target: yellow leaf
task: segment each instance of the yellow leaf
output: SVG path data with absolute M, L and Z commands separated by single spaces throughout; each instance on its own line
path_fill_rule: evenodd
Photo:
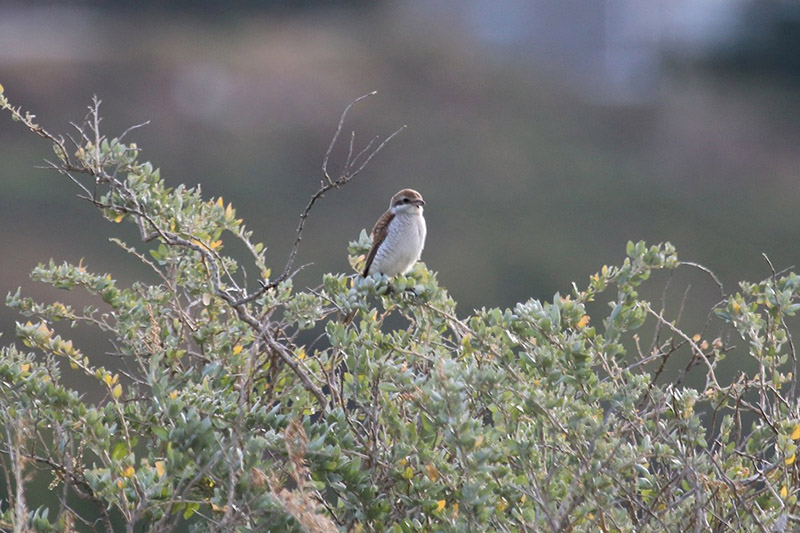
M 437 481 L 439 479 L 440 475 L 438 469 L 434 464 L 430 463 L 425 466 L 429 478 L 433 481 Z
M 104 377 L 104 382 L 109 386 L 113 385 L 112 384 L 112 377 L 110 373 L 106 373 Z
M 242 345 L 238 344 L 233 348 L 233 354 L 236 355 L 240 354 L 241 353 L 243 349 Z
M 177 398 L 178 394 L 178 392 L 176 391 L 171 391 L 169 395 L 170 398 L 173 399 Z
M 159 477 L 164 477 L 165 473 L 165 466 L 163 461 L 156 461 L 155 464 L 156 470 Z
M 30 368 L 30 364 L 29 363 L 25 363 L 21 365 L 21 372 L 28 372 Z
M 119 399 L 121 397 L 122 393 L 122 388 L 120 384 L 117 384 L 112 390 L 112 394 L 115 399 Z
M 524 504 L 526 500 L 526 496 L 524 493 L 520 498 L 520 503 L 523 504 Z
M 699 333 L 697 334 L 695 334 L 692 338 L 693 341 L 696 342 L 700 341 L 702 337 L 701 336 Z
M 794 429 L 791 435 L 791 439 L 796 440 L 800 439 L 800 424 L 796 424 L 798 425 L 795 425 Z
M 502 513 L 508 506 L 508 501 L 503 497 L 501 497 L 496 504 L 495 508 L 498 513 Z
M 116 484 L 119 489 L 122 489 L 124 486 L 124 482 L 120 479 L 118 480 L 117 480 Z
M 135 474 L 135 470 L 133 466 L 128 466 L 122 471 L 122 475 L 127 478 L 133 477 Z
M 212 250 L 214 250 L 220 247 L 222 243 L 222 241 L 221 240 L 217 240 L 210 243 L 209 246 Z
M 43 321 L 38 327 L 37 330 L 39 332 L 48 335 L 51 333 L 47 326 Z
M 446 504 L 446 500 L 442 499 L 437 501 L 437 512 L 440 512 L 445 508 Z
M 581 329 L 588 325 L 590 318 L 588 315 L 583 315 L 576 325 L 577 329 Z
M 221 197 L 219 197 L 216 203 L 217 206 L 222 207 L 224 206 L 223 198 Z
M 305 359 L 306 355 L 306 351 L 305 351 L 304 347 L 300 347 L 298 350 L 296 355 L 298 359 L 302 360 Z
M 784 460 L 786 461 L 784 461 L 786 465 L 791 465 L 795 462 L 796 458 L 796 454 L 795 453 L 791 453 L 793 454 L 789 457 Z
M 234 211 L 232 207 L 232 204 L 228 204 L 228 205 L 225 211 L 225 218 L 229 220 L 233 218 L 234 214 Z
M 453 507 L 452 516 L 453 519 L 457 518 L 459 513 L 459 505 L 458 503 L 454 503 Z
M 414 473 L 414 472 L 411 466 L 407 466 L 404 471 L 403 470 L 402 476 L 404 479 L 409 480 L 413 477 Z
M 481 435 L 478 435 L 475 440 L 474 448 L 478 448 L 482 443 L 484 439 L 485 438 Z
M 737 313 L 740 311 L 741 307 L 739 303 L 737 302 L 733 302 L 732 307 L 733 311 Z
M 1 83 L 0 86 L 0 94 L 2 94 L 4 90 L 3 86 L 2 85 Z
M 788 493 L 786 486 L 783 486 L 780 490 L 780 494 L 781 498 L 785 499 L 787 497 Z
M 112 220 L 116 223 L 120 223 L 123 220 L 124 216 L 124 214 L 121 214 L 117 216 Z
M 223 506 L 219 506 L 215 504 L 212 501 L 211 506 L 213 511 L 218 512 L 227 512 L 228 508 L 228 506 L 227 505 Z
M 406 458 L 402 458 L 399 462 L 400 466 L 405 466 L 407 462 L 407 460 Z

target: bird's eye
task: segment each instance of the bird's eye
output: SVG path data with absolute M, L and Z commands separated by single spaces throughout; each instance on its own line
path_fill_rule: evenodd
M 407 198 L 404 198 L 402 201 L 402 203 L 406 204 L 410 202 L 411 201 Z

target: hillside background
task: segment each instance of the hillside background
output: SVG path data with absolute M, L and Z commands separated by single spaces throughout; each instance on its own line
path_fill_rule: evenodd
M 409 125 L 350 187 L 332 193 L 315 209 L 307 227 L 297 264 L 313 263 L 295 279 L 300 287 L 317 285 L 323 272 L 348 272 L 346 245 L 383 212 L 390 196 L 402 187 L 415 187 L 425 195 L 429 235 L 423 259 L 457 300 L 462 311 L 566 293 L 604 265 L 621 263 L 627 240 L 672 241 L 682 258 L 714 269 L 730 292 L 739 279 L 762 279 L 770 274 L 762 252 L 780 269 L 798 264 L 800 235 L 800 6 L 786 2 L 763 7 L 745 2 L 659 2 L 611 1 L 563 5 L 556 1 L 409 2 L 240 2 L 223 10 L 214 3 L 137 3 L 137 9 L 107 3 L 5 2 L 0 6 L 0 80 L 10 101 L 36 113 L 51 132 L 66 132 L 70 121 L 80 121 L 93 94 L 100 96 L 106 134 L 115 134 L 136 123 L 151 122 L 130 135 L 171 185 L 200 185 L 208 196 L 223 196 L 272 251 L 273 271 L 282 269 L 301 208 L 318 184 L 321 162 L 343 107 L 355 97 L 376 89 L 379 94 L 356 108 L 348 125 L 361 141 Z M 45 300 L 90 304 L 81 294 L 57 293 L 28 279 L 28 271 L 40 261 L 81 261 L 92 271 L 111 272 L 124 282 L 149 275 L 106 238 L 113 235 L 135 242 L 133 227 L 101 223 L 96 212 L 74 198 L 76 190 L 64 179 L 33 166 L 52 153 L 47 145 L 4 117 L 0 131 L 0 294 L 24 286 L 24 293 Z M 680 302 L 686 288 L 698 306 L 687 311 L 687 320 L 702 321 L 720 293 L 700 272 L 685 272 L 671 289 L 670 303 Z M 86 332 L 69 333 L 102 363 L 109 346 Z M 9 343 L 18 316 L 0 308 L 0 329 Z

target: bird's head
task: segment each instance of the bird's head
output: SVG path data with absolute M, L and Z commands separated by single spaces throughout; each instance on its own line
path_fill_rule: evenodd
M 394 214 L 407 213 L 413 214 L 417 213 L 422 214 L 425 202 L 420 193 L 412 189 L 403 189 L 393 196 L 390 203 L 390 209 Z

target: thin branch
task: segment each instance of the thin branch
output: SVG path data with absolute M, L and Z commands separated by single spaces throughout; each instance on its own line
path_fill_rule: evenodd
M 772 279 L 774 283 L 776 280 L 776 271 L 771 261 L 767 255 L 767 254 L 762 252 L 762 256 L 767 263 L 770 269 L 772 274 Z
M 322 171 L 329 185 L 333 185 L 333 181 L 328 171 L 328 164 L 329 158 L 337 142 L 339 136 L 343 128 L 344 122 L 348 113 L 353 106 L 366 98 L 376 95 L 378 91 L 373 91 L 355 99 L 346 107 L 341 115 L 335 132 L 332 138 L 323 160 Z M 348 161 L 352 153 L 352 149 L 354 138 L 354 132 L 352 133 L 350 144 L 350 151 L 348 155 Z
M 713 271 L 704 266 L 697 263 L 691 262 L 681 261 L 680 265 L 685 265 L 690 266 L 696 268 L 709 275 L 718 287 L 723 297 L 727 295 L 726 294 L 722 283 Z
M 279 355 L 282 360 L 289 366 L 300 379 L 307 390 L 313 394 L 323 408 L 327 405 L 328 401 L 321 389 L 314 384 L 304 370 L 300 366 L 294 355 L 289 352 L 286 347 L 276 341 L 271 334 L 265 331 L 262 336 L 272 351 Z
M 343 112 L 324 158 L 322 166 L 323 179 L 318 190 L 311 197 L 299 217 L 299 221 L 296 230 L 296 235 L 283 271 L 273 280 L 266 282 L 262 282 L 262 286 L 251 294 L 234 302 L 234 306 L 243 305 L 257 298 L 269 290 L 276 287 L 298 272 L 293 270 L 295 260 L 302 240 L 305 223 L 316 202 L 332 189 L 339 189 L 358 175 L 377 154 L 395 137 L 405 129 L 405 125 L 401 127 L 389 135 L 376 146 L 372 148 L 377 138 L 371 140 L 366 147 L 353 156 L 354 132 L 351 136 L 347 158 L 338 177 L 334 180 L 331 176 L 328 165 L 331 154 L 338 140 L 348 113 L 354 105 L 377 93 L 373 92 L 357 98 L 348 105 Z M 362 162 L 358 160 L 366 154 Z
M 113 531 L 111 520 L 104 503 L 94 492 L 91 485 L 85 479 L 82 474 L 72 471 L 64 466 L 46 457 L 35 456 L 26 454 L 28 458 L 48 466 L 59 475 L 66 480 L 68 478 L 76 494 L 83 498 L 88 500 L 94 504 L 100 514 L 107 531 Z
M 131 126 L 124 131 L 123 132 L 117 139 L 117 140 L 121 142 L 129 132 L 140 128 L 149 125 L 151 121 L 147 119 L 147 121 Z
M 666 320 L 663 316 L 655 311 L 648 305 L 644 304 L 646 311 L 653 316 L 660 322 L 674 333 L 685 340 L 691 347 L 694 355 L 703 361 L 707 369 L 707 376 L 718 389 L 720 387 L 715 375 L 714 367 L 706 355 L 692 339 L 688 337 L 685 333 L 676 327 L 670 322 Z

